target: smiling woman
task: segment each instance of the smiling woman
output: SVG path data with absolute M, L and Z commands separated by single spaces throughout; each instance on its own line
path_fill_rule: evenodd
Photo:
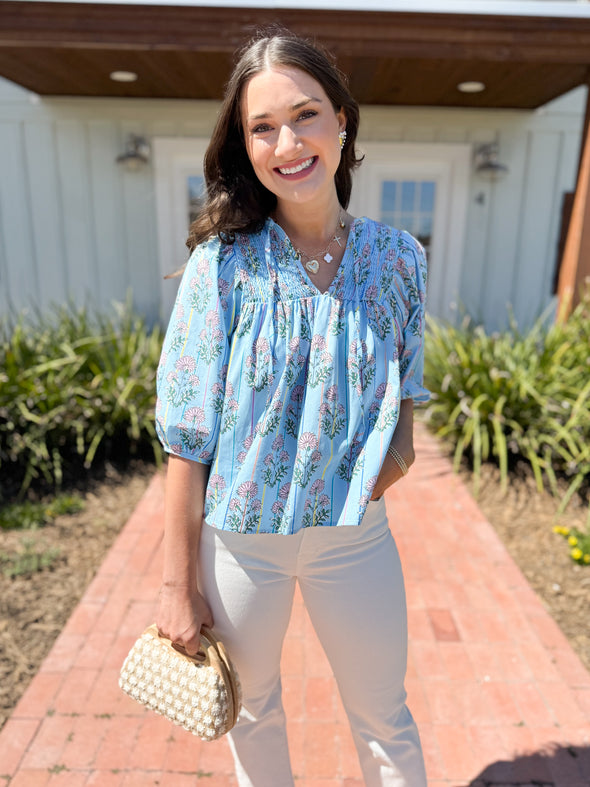
M 189 237 L 190 256 L 167 333 L 158 375 L 157 431 L 169 457 L 166 499 L 163 578 L 157 624 L 161 633 L 191 654 L 197 653 L 201 625 L 213 626 L 237 667 L 243 689 L 243 712 L 230 735 L 239 787 L 293 787 L 282 702 L 279 657 L 298 581 L 309 613 L 333 668 L 351 724 L 367 787 L 423 787 L 426 783 L 419 735 L 405 701 L 407 630 L 403 576 L 381 495 L 404 475 L 413 461 L 413 402 L 428 399 L 422 381 L 426 265 L 422 246 L 409 234 L 348 213 L 359 109 L 329 58 L 311 44 L 285 31 L 256 39 L 245 50 L 234 71 L 205 160 L 206 199 Z M 370 671 L 354 643 L 359 640 L 373 643 Z
M 328 54 L 307 44 L 303 51 L 299 45 L 301 40 L 290 34 L 266 37 L 262 35 L 246 48 L 228 83 L 225 96 L 204 162 L 204 173 L 208 191 L 208 202 L 199 218 L 191 226 L 187 243 L 190 250 L 213 234 L 219 233 L 229 238 L 236 232 L 258 230 L 277 207 L 277 196 L 255 173 L 255 164 L 249 156 L 254 128 L 263 141 L 274 133 L 293 134 L 293 127 L 315 126 L 315 116 L 321 116 L 323 121 L 331 115 L 337 126 L 332 143 L 337 160 L 334 178 L 337 200 L 344 209 L 349 204 L 352 186 L 352 171 L 362 162 L 362 156 L 357 156 L 355 144 L 359 123 L 359 108 L 346 86 L 346 79 L 337 69 Z M 264 79 L 264 72 L 281 73 L 285 86 L 289 83 L 291 99 L 281 103 L 275 87 L 275 106 L 253 83 Z M 287 128 L 271 129 L 272 113 L 280 107 L 289 115 Z M 288 169 L 306 164 L 305 157 L 297 161 L 289 159 L 275 163 L 286 164 Z M 346 144 L 340 149 L 338 131 L 346 127 Z M 254 107 L 250 104 L 255 98 L 259 103 Z M 287 144 L 299 144 L 292 138 Z
M 321 86 L 312 77 L 298 69 L 273 68 L 259 74 L 250 80 L 244 91 L 242 106 L 246 148 L 256 176 L 277 198 L 277 211 L 293 210 L 295 205 L 299 214 L 304 211 L 308 221 L 315 223 L 317 227 L 307 227 L 310 234 L 317 236 L 325 231 L 324 215 L 318 213 L 318 208 L 324 208 L 327 200 L 333 200 L 332 211 L 337 212 L 337 198 L 334 188 L 334 176 L 340 163 L 341 151 L 337 135 L 347 127 L 343 110 L 335 111 Z
M 326 290 L 333 280 L 344 253 L 344 246 L 341 242 L 331 255 L 328 250 L 322 259 L 336 263 L 328 269 L 313 258 L 321 255 L 309 249 L 331 247 L 336 228 L 347 229 L 347 222 L 342 216 L 333 179 L 341 161 L 341 146 L 338 135 L 346 130 L 346 118 L 342 108 L 336 111 L 319 83 L 307 73 L 295 68 L 272 67 L 251 78 L 244 90 L 242 104 L 242 120 L 248 155 L 256 176 L 262 185 L 275 195 L 277 202 L 273 217 L 287 233 L 297 250 L 309 259 L 306 269 L 317 278 L 320 289 Z

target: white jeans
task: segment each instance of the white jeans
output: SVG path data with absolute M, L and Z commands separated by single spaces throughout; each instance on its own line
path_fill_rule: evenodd
M 426 779 L 418 732 L 405 702 L 404 681 L 407 657 L 407 620 L 404 584 L 397 548 L 388 526 L 384 500 L 371 502 L 360 526 L 306 528 L 295 535 L 243 534 L 221 531 L 205 525 L 201 537 L 199 565 L 199 585 L 212 610 L 216 631 L 226 645 L 240 675 L 243 691 L 243 711 L 230 737 L 239 787 L 292 787 L 294 783 L 289 758 L 284 714 L 281 697 L 280 662 L 282 646 L 291 612 L 295 584 L 298 580 L 306 608 L 333 670 L 350 723 L 366 787 L 425 787 Z

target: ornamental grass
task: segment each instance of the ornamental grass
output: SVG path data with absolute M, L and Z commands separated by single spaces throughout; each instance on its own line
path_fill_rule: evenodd
M 590 288 L 566 324 L 548 324 L 547 318 L 540 318 L 528 333 L 521 333 L 513 321 L 508 331 L 489 333 L 466 317 L 458 327 L 429 320 L 426 344 L 425 380 L 433 396 L 427 411 L 429 423 L 439 436 L 452 441 L 455 469 L 466 459 L 473 472 L 476 493 L 483 461 L 498 464 L 502 484 L 505 489 L 511 470 L 518 461 L 526 461 L 532 469 L 539 490 L 547 489 L 560 498 L 559 514 L 576 494 L 587 500 L 590 482 Z
M 150 328 L 128 305 L 115 307 L 112 315 L 91 314 L 86 308 L 60 307 L 48 315 L 20 317 L 0 328 L 0 502 L 35 487 L 59 489 L 65 479 L 80 478 L 98 459 L 124 462 L 133 455 L 149 453 L 159 459 L 160 451 L 153 424 L 156 370 L 162 343 L 161 330 Z

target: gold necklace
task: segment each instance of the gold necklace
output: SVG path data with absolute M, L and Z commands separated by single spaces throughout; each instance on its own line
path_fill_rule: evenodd
M 332 237 L 327 247 L 323 250 L 309 254 L 296 247 L 294 248 L 300 259 L 305 256 L 308 260 L 303 265 L 310 274 L 317 274 L 319 267 L 319 260 L 316 258 L 321 257 L 328 264 L 332 262 L 333 257 L 330 253 L 330 249 L 335 242 L 341 247 L 341 238 L 337 233 L 338 228 L 344 229 L 346 225 L 342 217 L 342 213 L 340 211 L 336 228 Z

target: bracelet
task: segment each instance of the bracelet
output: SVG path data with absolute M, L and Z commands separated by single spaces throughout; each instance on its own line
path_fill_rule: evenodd
M 399 467 L 404 477 L 407 474 L 409 469 L 405 461 L 399 452 L 394 446 L 390 444 L 386 452 L 395 460 Z

